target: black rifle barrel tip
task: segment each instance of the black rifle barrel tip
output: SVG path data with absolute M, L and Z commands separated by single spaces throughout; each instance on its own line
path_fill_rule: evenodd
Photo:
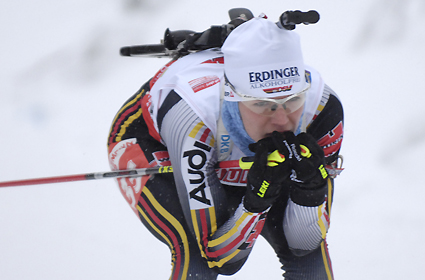
M 309 23 L 317 23 L 320 19 L 320 15 L 317 11 L 313 10 L 311 10 L 307 12 L 309 17 Z
M 311 10 L 307 12 L 304 12 L 297 10 L 293 11 L 287 11 L 283 13 L 280 17 L 280 24 L 286 28 L 292 27 L 289 29 L 293 29 L 294 25 L 301 24 L 301 23 L 308 24 L 313 24 L 318 22 L 320 18 L 320 16 L 318 12 L 314 10 Z
M 131 47 L 122 47 L 120 50 L 120 55 L 123 56 L 131 56 Z

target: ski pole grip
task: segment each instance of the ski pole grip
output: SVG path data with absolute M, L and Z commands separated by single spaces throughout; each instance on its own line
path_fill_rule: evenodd
M 254 159 L 254 157 L 242 157 L 241 159 L 240 157 L 239 163 L 239 167 L 242 169 L 247 170 L 245 169 L 250 169 L 252 167 Z

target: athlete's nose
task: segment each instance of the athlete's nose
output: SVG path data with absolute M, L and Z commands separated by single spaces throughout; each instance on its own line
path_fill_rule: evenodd
M 275 112 L 271 117 L 271 122 L 272 124 L 282 126 L 286 125 L 289 121 L 288 113 L 284 110 L 282 106 L 278 106 Z

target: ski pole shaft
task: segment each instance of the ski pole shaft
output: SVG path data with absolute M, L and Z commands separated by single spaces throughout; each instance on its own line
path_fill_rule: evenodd
M 130 177 L 140 176 L 147 175 L 165 173 L 172 173 L 173 171 L 171 166 L 165 166 L 161 167 L 144 168 L 131 170 L 123 170 L 104 172 L 89 173 L 83 174 L 61 176 L 30 179 L 12 181 L 0 182 L 0 187 L 9 187 L 18 186 L 33 185 L 42 184 L 57 183 L 77 181 L 92 180 L 111 178 Z
M 130 170 L 123 170 L 91 173 L 61 176 L 40 178 L 29 179 L 19 180 L 12 181 L 0 182 L 0 187 L 9 187 L 20 186 L 33 185 L 54 183 L 71 182 L 75 181 L 94 180 L 110 178 L 114 178 L 133 177 L 156 174 L 172 173 L 173 171 L 172 166 L 163 166 L 161 167 L 157 167 L 145 168 Z M 228 161 L 220 162 L 217 168 L 232 168 L 239 167 L 239 160 L 234 160 L 232 161 Z
M 144 168 L 129 170 L 123 170 L 91 173 L 50 177 L 29 179 L 10 181 L 0 182 L 0 187 L 8 187 L 32 185 L 56 183 L 79 181 L 104 179 L 109 178 L 114 178 L 135 177 L 156 174 L 173 173 L 173 169 L 172 166 L 163 166 L 161 167 L 156 167 Z M 253 162 L 253 157 L 246 157 L 239 160 L 233 160 L 220 162 L 215 169 L 229 169 L 233 168 L 250 169 Z M 343 168 L 326 168 L 329 175 L 334 176 L 338 175 L 342 172 Z

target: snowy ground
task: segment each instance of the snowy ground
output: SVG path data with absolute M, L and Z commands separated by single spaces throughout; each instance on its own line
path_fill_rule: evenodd
M 123 58 L 118 55 L 119 48 L 128 45 L 159 42 L 166 28 L 202 31 L 210 26 L 227 22 L 227 10 L 236 7 L 248 7 L 257 15 L 264 11 L 271 19 L 277 19 L 281 12 L 292 9 L 317 9 L 323 18 L 317 25 L 297 27 L 302 39 L 306 62 L 320 70 L 326 81 L 339 95 L 345 105 L 346 129 L 342 152 L 346 169 L 337 182 L 331 225 L 328 239 L 336 279 L 420 279 L 425 272 L 423 263 L 425 215 L 421 208 L 425 192 L 422 180 L 425 152 L 425 123 L 423 81 L 425 58 L 421 53 L 425 47 L 424 18 L 425 5 L 419 0 L 332 1 L 319 0 L 291 1 L 222 1 L 204 2 L 192 0 L 101 1 L 97 0 L 27 1 L 1 1 L 0 6 L 0 181 L 83 173 L 108 170 L 106 147 L 106 138 L 112 118 L 123 102 L 167 60 L 143 58 Z M 0 280 L 60 279 L 167 279 L 171 268 L 168 249 L 153 238 L 136 218 L 120 194 L 113 180 L 94 181 L 7 188 L 0 189 Z M 270 247 L 260 238 L 244 268 L 238 274 L 218 279 L 281 279 L 279 265 Z

